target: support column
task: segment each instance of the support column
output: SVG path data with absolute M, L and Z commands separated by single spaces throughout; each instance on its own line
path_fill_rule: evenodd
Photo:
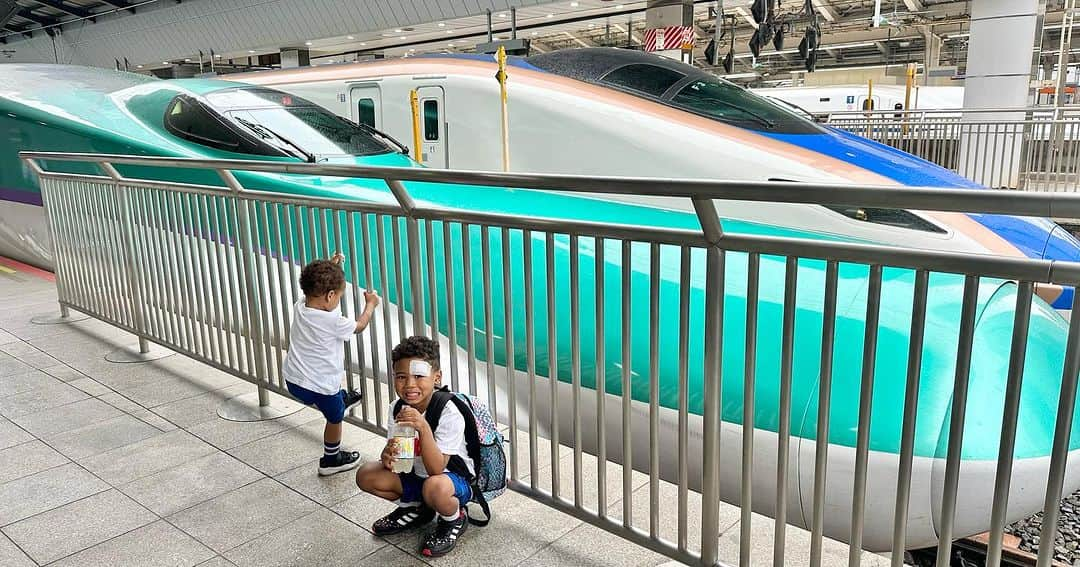
M 693 0 L 648 0 L 646 12 L 645 41 L 643 46 L 645 50 L 663 56 L 693 64 L 692 50 L 694 29 L 693 10 Z M 681 48 L 687 43 L 691 46 L 688 51 Z
M 931 26 L 924 26 L 919 29 L 924 39 L 925 50 L 924 69 L 924 85 L 930 85 L 931 70 L 939 68 L 941 60 L 941 51 L 944 42 L 941 37 L 933 33 Z
M 287 68 L 306 67 L 310 65 L 309 49 L 303 48 L 282 48 L 280 52 L 282 69 Z
M 990 108 L 1023 108 L 1027 106 L 1032 64 L 1031 49 L 1034 44 L 1039 0 L 978 0 L 971 3 L 970 34 L 963 106 L 967 109 Z M 961 135 L 959 173 L 977 182 L 994 187 L 1017 187 L 1019 182 L 1022 128 L 1010 127 L 1003 133 L 1000 128 L 975 123 L 966 128 Z M 994 122 L 1020 120 L 1024 119 L 1024 112 L 965 114 L 964 122 Z

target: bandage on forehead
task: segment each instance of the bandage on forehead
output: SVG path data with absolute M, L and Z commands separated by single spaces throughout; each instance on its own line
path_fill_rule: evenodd
M 432 366 L 428 361 L 422 360 L 414 360 L 416 359 L 410 361 L 410 365 L 409 374 L 415 376 L 422 376 L 426 377 L 431 376 L 432 370 Z

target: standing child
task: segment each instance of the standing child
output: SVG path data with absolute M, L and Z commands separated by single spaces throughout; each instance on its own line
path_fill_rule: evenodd
M 474 464 L 468 453 L 466 437 L 466 418 L 454 403 L 447 403 L 448 392 L 440 392 L 442 399 L 431 407 L 442 405 L 434 432 L 427 413 L 435 392 L 440 390 L 442 377 L 439 361 L 439 343 L 426 337 L 414 336 L 406 339 L 392 350 L 392 356 L 395 390 L 401 402 L 391 406 L 391 416 L 396 406 L 401 408 L 395 416 L 396 423 L 410 426 L 417 431 L 419 448 L 411 472 L 397 473 L 392 471 L 397 452 L 394 439 L 388 440 L 379 463 L 369 463 L 358 470 L 356 481 L 360 489 L 396 503 L 399 508 L 374 523 L 373 532 L 381 537 L 427 525 L 438 514 L 438 525 L 425 539 L 421 551 L 426 556 L 441 556 L 451 551 L 468 524 L 465 506 L 471 499 Z
M 329 260 L 315 260 L 304 267 L 300 277 L 300 285 L 305 297 L 294 305 L 289 349 L 282 369 L 288 391 L 302 403 L 315 406 L 321 411 L 327 421 L 324 431 L 324 453 L 319 462 L 318 475 L 325 476 L 353 469 L 358 465 L 359 453 L 340 450 L 342 423 L 346 411 L 361 401 L 362 394 L 355 390 L 347 392 L 340 387 L 344 369 L 344 343 L 366 328 L 379 301 L 377 293 L 364 291 L 365 307 L 355 321 L 342 316 L 337 312 L 345 286 L 345 276 L 341 265 L 345 257 L 338 252 Z

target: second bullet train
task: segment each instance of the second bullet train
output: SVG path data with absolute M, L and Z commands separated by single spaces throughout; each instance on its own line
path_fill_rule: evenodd
M 613 48 L 568 49 L 524 58 L 511 58 L 508 71 L 510 171 L 660 177 L 976 188 L 980 186 L 946 169 L 906 153 L 812 121 L 804 115 L 684 63 L 647 53 Z M 419 96 L 422 164 L 433 168 L 503 170 L 499 92 L 494 57 L 482 55 L 430 56 L 233 75 L 225 78 L 293 92 L 356 122 L 368 124 L 402 140 L 413 140 L 410 93 L 414 88 Z M 1080 242 L 1049 219 L 1000 215 L 968 214 L 859 207 L 827 207 L 797 204 L 727 201 L 721 213 L 727 217 L 904 246 L 1072 261 L 1080 261 Z M 1069 309 L 1073 290 L 1045 286 L 1038 293 L 1056 308 Z M 643 196 L 627 198 L 663 207 L 686 209 L 684 200 Z

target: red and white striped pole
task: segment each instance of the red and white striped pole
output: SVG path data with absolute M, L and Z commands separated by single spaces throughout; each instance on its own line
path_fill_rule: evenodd
M 693 0 L 648 0 L 646 12 L 646 27 L 643 47 L 645 51 L 691 63 L 693 62 L 694 29 L 693 22 Z

